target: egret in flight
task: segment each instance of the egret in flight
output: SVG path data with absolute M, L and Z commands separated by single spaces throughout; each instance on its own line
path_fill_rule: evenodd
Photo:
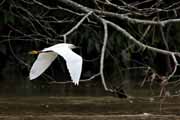
M 77 85 L 79 84 L 79 80 L 81 75 L 82 67 L 82 57 L 77 54 L 71 50 L 77 47 L 72 44 L 64 43 L 60 43 L 55 45 L 44 49 L 40 51 L 31 51 L 30 54 L 39 54 L 36 60 L 33 64 L 30 70 L 29 76 L 30 80 L 32 80 L 38 77 L 48 68 L 58 55 L 62 56 L 62 58 L 64 58 L 68 70 L 72 81 L 75 85 Z

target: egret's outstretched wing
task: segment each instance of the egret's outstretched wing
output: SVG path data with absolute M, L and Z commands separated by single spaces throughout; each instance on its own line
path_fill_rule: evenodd
M 63 48 L 57 47 L 52 50 L 64 58 L 66 62 L 66 65 L 70 74 L 70 76 L 74 84 L 77 85 L 79 84 L 79 80 L 81 75 L 82 65 L 82 57 L 75 53 L 69 48 Z
M 53 52 L 43 52 L 45 53 L 40 53 L 37 58 L 33 65 L 32 66 L 31 70 L 30 71 L 30 75 L 29 73 L 30 80 L 32 80 L 36 78 L 42 74 L 51 64 L 55 59 L 57 56 L 57 54 Z

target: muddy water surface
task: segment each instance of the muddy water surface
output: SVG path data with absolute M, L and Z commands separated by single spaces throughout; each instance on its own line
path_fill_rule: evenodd
M 36 119 L 37 120 L 76 120 L 117 120 L 121 119 L 126 120 L 144 120 L 148 119 L 155 120 L 180 120 L 180 97 L 171 97 L 167 98 L 163 101 L 158 98 L 142 98 L 122 99 L 115 97 L 90 97 L 86 96 L 70 97 L 43 96 L 34 97 L 0 97 L 0 119 L 13 120 L 19 119 L 32 120 Z

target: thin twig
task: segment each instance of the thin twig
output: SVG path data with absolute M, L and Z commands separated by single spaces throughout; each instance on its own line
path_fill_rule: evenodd
M 95 74 L 89 78 L 88 79 L 84 79 L 78 81 L 80 82 L 86 82 L 90 81 L 99 76 L 100 76 L 100 73 L 96 73 L 98 74 Z M 51 84 L 64 84 L 73 83 L 73 81 L 67 81 L 63 82 L 53 81 L 48 83 Z
M 29 68 L 30 66 L 21 59 L 16 56 L 12 47 L 11 44 L 10 40 L 8 41 L 10 50 L 14 58 L 20 62 L 22 64 Z M 8 35 L 9 37 L 11 34 L 11 30 Z
M 0 6 L 4 4 L 6 0 L 2 0 L 0 3 Z
M 80 26 L 87 17 L 91 14 L 92 14 L 92 11 L 91 11 L 85 15 L 78 23 L 67 32 L 66 33 L 62 35 L 60 35 L 64 37 L 64 43 L 66 43 L 67 42 L 66 37 L 66 36 L 70 34 Z
M 177 69 L 178 64 L 177 60 L 175 56 L 175 54 L 170 55 L 172 56 L 174 64 L 174 68 L 172 72 L 168 77 L 168 81 L 172 76 L 174 76 L 175 73 Z

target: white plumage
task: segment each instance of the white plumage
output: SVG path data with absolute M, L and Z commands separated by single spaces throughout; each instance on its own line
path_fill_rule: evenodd
M 74 84 L 77 85 L 79 84 L 79 81 L 82 69 L 82 57 L 72 51 L 73 47 L 74 49 L 75 47 L 73 44 L 61 43 L 50 47 L 46 48 L 39 52 L 39 54 L 30 71 L 29 78 L 30 76 L 30 80 L 32 80 L 38 77 L 39 76 L 48 68 L 58 55 L 62 56 L 66 62 L 66 65 L 69 72 L 71 78 Z

